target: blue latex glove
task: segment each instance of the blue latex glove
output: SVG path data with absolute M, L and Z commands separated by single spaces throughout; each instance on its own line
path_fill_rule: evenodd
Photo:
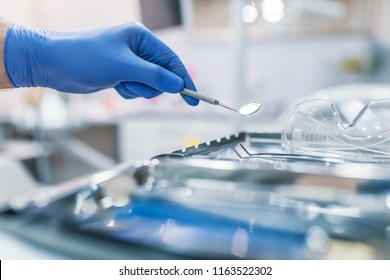
M 193 90 L 197 90 L 185 67 L 177 55 L 166 45 L 156 37 L 145 27 L 137 23 L 129 23 L 120 25 L 98 29 L 74 32 L 56 32 L 30 29 L 16 25 L 10 26 L 7 32 L 4 44 L 4 64 L 10 82 L 16 87 L 49 87 L 63 92 L 76 93 L 89 93 L 108 88 L 114 88 L 122 97 L 129 99 L 138 97 L 153 98 L 164 92 L 177 93 L 185 87 Z M 194 106 L 198 104 L 199 100 L 183 95 L 184 100 L 189 104 Z

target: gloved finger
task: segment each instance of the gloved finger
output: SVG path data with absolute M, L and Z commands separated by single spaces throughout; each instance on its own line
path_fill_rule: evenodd
M 124 84 L 127 89 L 136 94 L 144 98 L 149 99 L 156 97 L 162 94 L 163 92 L 147 85 L 135 82 L 125 82 Z
M 147 85 L 161 92 L 176 93 L 180 91 L 184 88 L 184 83 L 183 79 L 174 73 L 156 64 L 149 62 L 138 57 L 133 60 L 128 62 L 127 69 L 125 69 L 125 73 L 128 73 L 128 76 L 123 78 L 125 81 L 129 81 Z M 138 71 L 133 71 L 135 67 Z
M 137 45 L 132 47 L 132 49 L 136 55 L 145 60 L 158 65 L 174 73 L 183 79 L 188 73 L 184 65 L 180 59 L 175 52 L 146 28 L 143 28 L 142 31 L 144 35 L 142 40 L 139 40 Z
M 185 87 L 196 91 L 196 88 L 191 78 L 186 70 L 185 71 L 186 74 L 183 79 L 175 74 L 160 66 L 141 59 L 139 59 L 137 67 L 138 67 L 138 71 L 131 78 L 131 80 L 135 80 L 137 85 L 137 89 L 131 87 L 130 89 L 146 98 L 151 98 L 157 96 L 156 91 L 160 92 L 159 95 L 163 92 L 176 93 L 181 91 Z M 183 98 L 189 105 L 194 106 L 198 105 L 199 102 L 200 101 L 194 98 L 182 95 Z M 149 86 L 149 88 L 145 88 L 145 86 Z M 152 90 L 154 87 L 154 91 Z
M 178 56 L 167 46 L 161 42 L 156 49 L 155 53 L 160 54 L 157 58 L 153 60 L 153 62 L 174 73 L 183 79 L 184 83 L 183 87 L 196 91 L 196 88 L 184 65 Z M 183 99 L 190 105 L 194 106 L 198 105 L 199 102 L 200 101 L 194 98 L 182 95 Z M 154 40 L 158 40 L 156 37 Z
M 117 92 L 125 99 L 133 99 L 139 97 L 137 94 L 128 89 L 127 88 L 124 84 L 124 82 L 122 82 L 114 87 Z
M 188 74 L 187 70 L 182 62 L 175 52 L 170 49 L 167 45 L 160 40 L 151 32 L 147 28 L 143 27 L 144 28 L 140 29 L 143 35 L 141 40 L 132 41 L 131 49 L 136 55 L 145 61 L 152 63 L 154 65 L 158 65 L 182 78 L 184 82 L 183 84 L 172 84 L 178 86 L 170 91 L 171 90 L 162 90 L 168 92 L 179 92 L 185 87 L 196 91 L 195 86 L 191 78 Z M 183 96 L 183 99 L 190 105 L 194 106 L 198 104 L 199 100 L 187 96 Z
M 183 78 L 184 82 L 184 87 L 194 91 L 196 91 L 196 88 L 193 81 L 189 75 L 188 74 Z M 192 106 L 196 106 L 199 104 L 199 100 L 185 95 L 181 95 L 183 99 L 184 99 L 186 103 Z

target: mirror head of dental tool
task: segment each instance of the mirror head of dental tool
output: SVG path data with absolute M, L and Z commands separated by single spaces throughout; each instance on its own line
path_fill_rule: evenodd
M 242 116 L 248 116 L 253 114 L 257 112 L 261 107 L 261 103 L 257 102 L 254 102 L 244 105 L 238 109 L 233 108 L 224 104 L 223 104 L 217 100 L 200 94 L 194 91 L 184 88 L 180 93 L 200 100 L 210 104 L 217 105 L 238 113 Z
M 239 109 L 239 112 L 241 116 L 247 116 L 251 115 L 255 113 L 261 108 L 261 104 L 257 102 L 254 102 L 247 104 L 243 106 Z

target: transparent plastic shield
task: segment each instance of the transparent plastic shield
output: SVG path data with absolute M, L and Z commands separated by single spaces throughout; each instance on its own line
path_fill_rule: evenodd
M 318 99 L 308 99 L 299 103 L 292 108 L 287 115 L 282 135 L 282 143 L 285 148 L 291 150 L 298 150 L 304 153 L 328 156 L 339 156 L 347 159 L 365 161 L 380 161 L 390 162 L 390 99 L 374 100 L 364 104 L 361 100 L 355 99 L 343 102 L 332 102 L 328 100 Z

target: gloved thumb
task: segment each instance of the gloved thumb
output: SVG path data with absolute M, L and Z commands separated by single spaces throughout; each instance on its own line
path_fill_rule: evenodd
M 128 74 L 125 82 L 135 82 L 146 85 L 155 89 L 162 92 L 177 93 L 181 91 L 184 87 L 184 80 L 180 77 L 172 72 L 156 64 L 149 62 L 138 57 L 136 58 L 137 62 L 135 66 L 134 63 L 130 63 L 127 73 Z

